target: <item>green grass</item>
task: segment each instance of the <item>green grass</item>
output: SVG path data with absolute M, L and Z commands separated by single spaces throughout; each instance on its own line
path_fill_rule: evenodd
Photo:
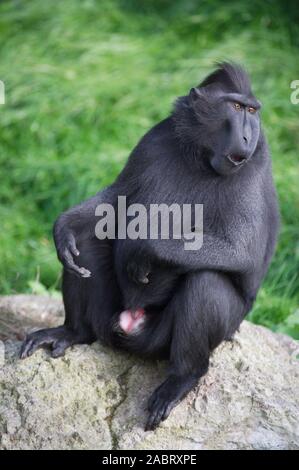
M 1 232 L 0 237 L 0 287 L 2 293 L 27 292 L 40 288 L 55 289 L 59 286 L 60 271 L 52 241 L 51 228 L 53 221 L 60 212 L 91 195 L 112 181 L 124 164 L 129 153 L 140 137 L 155 123 L 166 116 L 175 97 L 184 94 L 211 70 L 215 60 L 230 59 L 242 63 L 250 72 L 256 93 L 263 103 L 263 121 L 273 157 L 274 172 L 282 210 L 282 231 L 277 252 L 250 319 L 299 338 L 299 167 L 298 156 L 299 134 L 298 129 L 299 107 L 290 103 L 290 81 L 299 78 L 299 24 L 297 2 L 266 0 L 237 1 L 153 0 L 66 0 L 59 2 L 32 0 L 23 1 L 11 0 L 0 3 L 0 78 L 6 84 L 6 104 L 0 107 L 0 165 L 1 170 L 0 199 Z

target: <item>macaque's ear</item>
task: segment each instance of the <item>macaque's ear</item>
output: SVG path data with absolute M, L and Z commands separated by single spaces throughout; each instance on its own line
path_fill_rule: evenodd
M 214 84 L 212 85 L 208 85 L 204 87 L 198 87 L 200 88 L 195 87 L 190 89 L 189 95 L 189 99 L 191 104 L 195 104 L 196 103 L 200 100 L 200 101 L 204 102 L 210 99 L 210 97 L 214 94 L 216 97 L 217 91 L 215 91 L 215 87 Z
M 199 89 L 195 87 L 193 89 L 192 87 L 189 93 L 189 97 L 192 104 L 193 103 L 197 101 L 201 96 L 201 93 Z

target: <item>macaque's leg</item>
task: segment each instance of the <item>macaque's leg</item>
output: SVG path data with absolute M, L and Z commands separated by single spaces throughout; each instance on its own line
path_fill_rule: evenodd
M 148 406 L 149 414 L 146 429 L 154 429 L 161 421 L 166 419 L 174 406 L 197 384 L 199 379 L 208 371 L 209 357 L 212 350 L 219 345 L 221 341 L 230 337 L 238 327 L 244 316 L 245 310 L 245 304 L 229 279 L 224 274 L 208 272 L 189 273 L 185 278 L 180 287 L 166 308 L 174 314 L 170 358 L 170 372 L 168 377 L 154 392 L 150 398 Z

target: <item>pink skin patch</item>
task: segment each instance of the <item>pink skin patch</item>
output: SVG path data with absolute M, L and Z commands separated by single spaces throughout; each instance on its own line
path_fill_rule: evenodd
M 121 311 L 119 324 L 122 330 L 127 334 L 133 333 L 134 332 L 144 323 L 145 319 L 145 310 L 141 308 L 139 308 L 134 311 L 128 310 L 122 312 Z

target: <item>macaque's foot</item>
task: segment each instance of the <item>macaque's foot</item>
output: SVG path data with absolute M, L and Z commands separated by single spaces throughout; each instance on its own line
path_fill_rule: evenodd
M 32 355 L 37 349 L 42 348 L 46 348 L 50 349 L 52 358 L 56 358 L 64 355 L 65 350 L 69 347 L 75 344 L 83 343 L 84 342 L 88 343 L 87 338 L 80 337 L 74 332 L 62 325 L 61 327 L 45 329 L 31 333 L 25 339 L 21 348 L 20 357 L 22 359 L 26 358 Z
M 135 333 L 141 326 L 144 323 L 145 319 L 145 310 L 141 308 L 138 309 L 134 311 L 130 310 L 126 310 L 122 312 L 121 313 L 119 319 L 119 325 L 122 330 L 127 334 Z
M 199 379 L 192 375 L 182 377 L 180 376 L 171 375 L 154 391 L 149 400 L 148 405 L 149 416 L 145 428 L 146 431 L 153 430 L 163 421 L 168 417 L 171 411 L 187 394 L 197 383 Z
M 127 267 L 127 272 L 130 279 L 137 284 L 148 284 L 150 281 L 149 276 L 151 269 L 151 265 L 149 261 L 145 256 L 144 258 L 140 259 L 136 258 L 138 259 L 133 258 L 128 262 Z

